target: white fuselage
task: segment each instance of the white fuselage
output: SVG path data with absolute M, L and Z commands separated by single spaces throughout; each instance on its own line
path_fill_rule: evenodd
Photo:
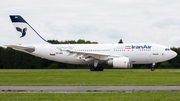
M 34 44 L 33 47 L 35 47 L 35 51 L 31 53 L 30 54 L 47 59 L 59 62 L 73 64 L 94 64 L 94 60 L 93 58 L 89 58 L 87 59 L 82 56 L 85 55 L 86 51 L 88 53 L 97 54 L 97 53 L 101 54 L 105 54 L 117 56 L 124 56 L 129 58 L 129 63 L 132 64 L 149 64 L 161 62 L 166 61 L 175 57 L 177 54 L 169 48 L 165 46 L 154 44 L 58 44 L 40 45 Z M 64 50 L 72 50 L 78 52 L 84 52 L 84 54 L 71 54 Z M 102 62 L 98 62 L 100 63 L 107 60 L 104 58 L 102 59 L 98 59 Z

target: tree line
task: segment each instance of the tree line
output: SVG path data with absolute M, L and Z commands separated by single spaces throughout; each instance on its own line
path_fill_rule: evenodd
M 0 47 L 0 69 L 81 69 L 90 68 L 86 65 L 75 65 L 62 63 L 40 58 L 35 56 L 33 56 L 29 54 L 14 50 L 12 48 L 8 48 Z M 178 54 L 176 57 L 168 61 L 156 64 L 156 68 L 180 68 L 180 48 L 172 47 L 174 48 L 170 48 Z M 73 40 L 62 41 L 54 40 L 48 40 L 48 42 L 55 44 L 98 44 L 98 42 L 84 41 L 86 40 L 81 39 L 77 41 Z M 147 68 L 151 68 L 151 64 L 147 65 L 141 64 L 143 65 L 133 65 L 133 68 L 139 68 L 143 69 Z M 112 67 L 107 65 L 103 65 L 104 68 L 112 68 Z M 121 42 L 117 42 L 123 44 L 122 40 L 121 38 Z

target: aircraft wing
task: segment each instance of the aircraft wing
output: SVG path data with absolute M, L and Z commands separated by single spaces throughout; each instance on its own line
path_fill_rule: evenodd
M 13 49 L 22 51 L 30 53 L 35 51 L 35 47 L 31 46 L 27 46 L 13 45 L 5 45 L 5 46 L 13 48 Z
M 92 57 L 95 58 L 99 60 L 107 60 L 112 58 L 123 57 L 128 57 L 123 55 L 117 55 L 109 54 L 101 53 L 89 52 L 85 52 L 70 50 L 63 50 L 70 53 L 68 54 L 71 55 L 77 54 L 74 56 L 78 56 L 76 57 L 81 56 L 83 57 L 81 58 L 87 58 L 85 59 L 90 58 Z

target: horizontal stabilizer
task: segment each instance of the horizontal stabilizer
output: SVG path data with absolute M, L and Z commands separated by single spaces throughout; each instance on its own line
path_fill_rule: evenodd
M 10 47 L 16 50 L 27 52 L 29 52 L 30 53 L 35 51 L 35 47 L 31 46 L 26 47 L 28 46 L 24 46 L 12 45 L 6 45 L 4 46 Z

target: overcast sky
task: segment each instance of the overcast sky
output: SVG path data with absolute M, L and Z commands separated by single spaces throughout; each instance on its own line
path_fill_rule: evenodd
M 124 43 L 154 43 L 163 45 L 171 47 L 180 47 L 180 0 L 0 0 L 0 45 L 11 44 L 18 44 L 19 41 L 14 28 L 9 18 L 9 15 L 21 15 L 45 40 L 51 40 L 53 39 L 61 41 L 70 40 L 75 40 L 82 39 L 99 42 L 100 43 L 117 43 L 121 39 L 123 39 Z

